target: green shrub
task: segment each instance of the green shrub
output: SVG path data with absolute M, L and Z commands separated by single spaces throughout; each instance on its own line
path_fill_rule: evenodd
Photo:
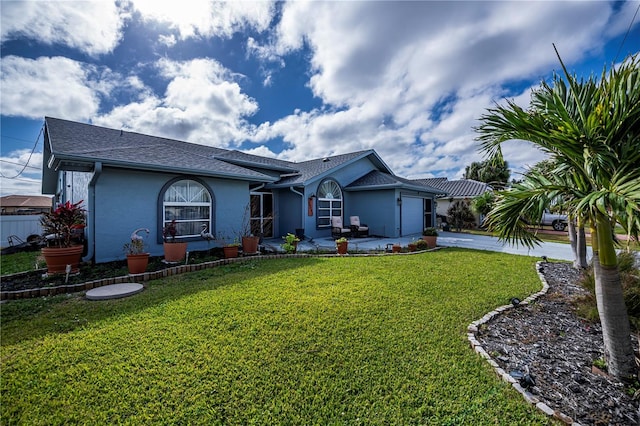
M 421 239 L 415 242 L 417 250 L 425 250 L 429 248 L 428 243 L 425 241 Z
M 632 328 L 636 331 L 640 331 L 640 272 L 635 265 L 635 257 L 634 252 L 623 251 L 618 254 L 618 266 L 623 289 L 625 303 Z M 577 302 L 577 313 L 584 318 L 593 321 L 599 320 L 597 309 L 597 304 L 595 294 L 595 281 L 592 264 L 583 274 L 579 281 L 580 285 L 589 291 L 588 295 L 579 298 Z

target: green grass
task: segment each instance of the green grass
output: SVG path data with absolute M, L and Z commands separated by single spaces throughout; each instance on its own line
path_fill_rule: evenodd
M 466 325 L 515 296 L 522 298 L 541 288 L 532 258 L 458 249 L 449 249 L 409 256 L 322 258 L 294 258 L 253 262 L 177 276 L 148 283 L 145 291 L 131 298 L 93 303 L 76 296 L 11 302 L 2 306 L 1 351 L 2 360 L 1 415 L 4 424 L 260 424 L 428 424 L 441 425 L 546 424 L 548 419 L 524 402 L 521 396 L 498 378 L 487 363 L 471 350 L 466 338 Z
M 35 251 L 14 253 L 10 255 L 4 255 L 0 256 L 0 274 L 5 275 L 28 271 L 35 269 L 36 260 L 39 262 L 39 267 L 44 267 L 45 265 L 44 259 L 38 259 L 41 254 L 40 250 Z

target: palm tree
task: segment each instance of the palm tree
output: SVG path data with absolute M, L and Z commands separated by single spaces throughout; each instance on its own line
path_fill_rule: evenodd
M 568 226 L 568 232 L 572 249 L 574 256 L 574 268 L 582 270 L 588 267 L 586 255 L 586 237 L 584 227 L 584 218 L 569 215 Z M 546 159 L 532 166 L 526 173 L 529 174 L 541 174 L 552 181 L 557 176 L 563 176 L 564 172 L 561 164 L 557 164 L 554 160 Z M 557 205 L 561 204 L 566 212 L 564 206 L 567 200 L 549 200 Z
M 483 151 L 490 156 L 497 151 L 503 142 L 515 139 L 528 140 L 548 155 L 557 163 L 552 180 L 541 174 L 532 174 L 508 191 L 501 192 L 496 206 L 489 215 L 488 224 L 497 231 L 501 239 L 532 246 L 540 240 L 524 226 L 520 218 L 524 215 L 540 217 L 546 202 L 556 196 L 566 200 L 569 214 L 589 223 L 591 230 L 597 305 L 602 325 L 605 355 L 610 373 L 623 380 L 632 380 L 637 371 L 630 336 L 630 327 L 623 296 L 615 249 L 616 244 L 613 228 L 617 223 L 630 235 L 637 239 L 640 226 L 640 68 L 637 56 L 628 57 L 618 68 L 604 69 L 599 82 L 592 76 L 585 81 L 569 75 L 559 56 L 565 78 L 555 74 L 552 86 L 544 82 L 533 91 L 529 110 L 524 110 L 509 100 L 507 105 L 489 109 L 481 118 L 481 124 L 477 129 Z

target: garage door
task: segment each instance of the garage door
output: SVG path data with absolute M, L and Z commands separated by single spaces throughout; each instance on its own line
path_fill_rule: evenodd
M 414 234 L 420 234 L 423 229 L 424 215 L 423 198 L 409 197 L 405 196 L 402 198 L 401 215 L 401 235 L 404 236 Z

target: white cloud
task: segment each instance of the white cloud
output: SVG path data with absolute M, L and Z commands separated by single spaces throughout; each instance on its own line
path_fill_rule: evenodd
M 127 18 L 126 12 L 119 8 L 115 1 L 3 1 L 0 34 L 2 42 L 20 37 L 26 37 L 47 44 L 61 44 L 78 49 L 92 56 L 103 54 L 113 51 L 122 36 L 123 21 Z
M 0 65 L 2 72 L 1 81 L 2 115 L 17 116 L 40 119 L 45 115 L 62 117 L 74 120 L 84 120 L 97 113 L 99 106 L 99 99 L 97 87 L 98 83 L 90 80 L 96 68 L 62 57 L 29 59 L 13 56 L 3 57 Z M 107 90 L 104 86 L 101 90 Z
M 529 80 L 538 81 L 559 65 L 551 44 L 556 43 L 565 63 L 575 62 L 602 48 L 613 11 L 611 4 L 603 2 L 292 2 L 284 4 L 273 44 L 261 46 L 251 42 L 251 53 L 274 62 L 273 55 L 286 56 L 306 46 L 311 50 L 309 87 L 324 103 L 326 109 L 296 113 L 277 121 L 260 126 L 253 140 L 260 142 L 279 135 L 291 146 L 280 156 L 297 160 L 339 151 L 375 148 L 398 174 L 415 176 L 436 171 L 458 176 L 470 162 L 482 159 L 473 129 L 480 115 L 508 94 L 506 85 Z M 505 150 L 514 166 L 533 162 L 539 154 L 521 145 L 515 150 Z M 443 115 L 437 108 L 446 97 L 451 98 Z
M 94 118 L 93 123 L 118 128 L 125 127 L 138 132 L 164 136 L 212 146 L 226 147 L 240 145 L 252 128 L 246 121 L 246 117 L 253 115 L 258 109 L 257 102 L 242 92 L 238 83 L 233 80 L 242 77 L 232 73 L 215 60 L 209 59 L 198 59 L 180 62 L 161 59 L 157 64 L 160 75 L 169 82 L 163 97 L 144 90 L 139 101 L 116 107 L 109 112 Z
M 31 150 L 22 149 L 10 152 L 0 158 L 0 196 L 19 194 L 22 195 L 36 195 L 41 194 L 42 153 L 36 152 L 31 155 Z M 26 163 L 27 167 L 23 167 Z
M 170 23 L 170 28 L 175 28 L 182 39 L 202 37 L 206 38 L 216 36 L 228 38 L 238 31 L 249 28 L 259 31 L 263 31 L 267 29 L 271 21 L 274 8 L 273 2 L 263 1 L 232 1 L 214 2 L 207 0 L 191 0 L 186 4 L 180 1 L 166 0 L 133 0 L 132 2 L 136 10 L 140 12 L 144 19 Z

